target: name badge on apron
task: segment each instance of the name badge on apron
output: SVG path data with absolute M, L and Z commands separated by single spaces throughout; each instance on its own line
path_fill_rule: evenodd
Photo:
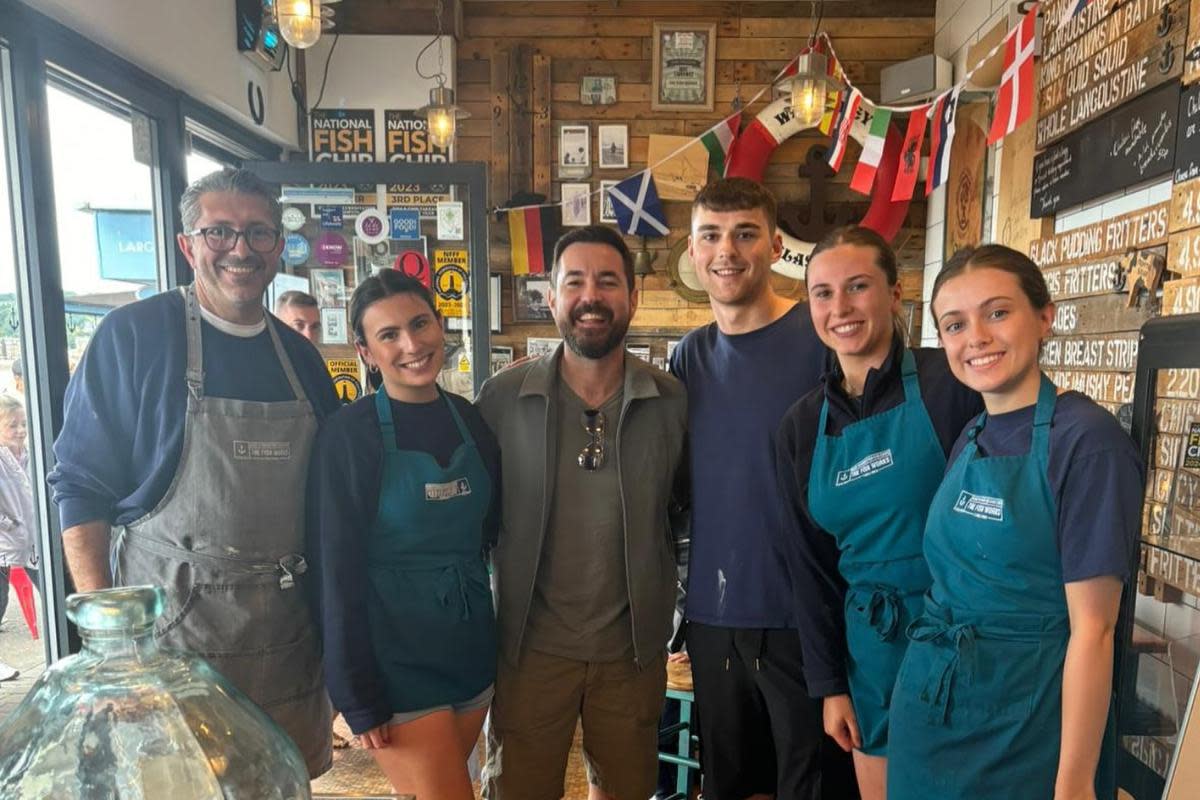
M 445 483 L 425 483 L 425 500 L 430 501 L 444 501 L 471 494 L 471 487 L 468 479 L 464 477 Z

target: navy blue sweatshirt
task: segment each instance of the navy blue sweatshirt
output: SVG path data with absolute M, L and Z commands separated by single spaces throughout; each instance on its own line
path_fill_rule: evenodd
M 894 408 L 905 400 L 900 369 L 900 344 L 897 340 L 881 368 L 869 370 L 861 399 L 852 399 L 843 391 L 840 366 L 831 354 L 821 386 L 798 401 L 784 417 L 776 437 L 776 465 L 780 494 L 784 501 L 784 516 L 777 545 L 790 575 L 794 605 L 802 645 L 805 679 L 811 696 L 818 697 L 847 693 L 844 601 L 846 586 L 838 568 L 840 554 L 834 536 L 819 526 L 808 513 L 809 478 L 821 407 L 828 398 L 827 435 L 837 435 L 848 425 Z M 944 453 L 949 454 L 963 427 L 984 409 L 980 395 L 959 383 L 951 373 L 943 350 L 931 348 L 913 348 L 921 396 Z
M 326 685 L 334 705 L 345 717 L 353 733 L 361 734 L 390 720 L 392 712 L 372 648 L 367 610 L 368 587 L 366 557 L 367 538 L 377 515 L 382 476 L 383 448 L 374 395 L 368 395 L 331 416 L 320 432 L 310 465 L 308 519 L 310 566 L 314 579 L 308 584 L 320 591 L 315 603 L 322 631 Z M 440 398 L 432 403 L 409 404 L 391 400 L 398 449 L 427 452 L 446 467 L 462 440 L 448 408 Z M 481 548 L 490 548 L 498 538 L 500 486 L 499 448 L 493 435 L 477 409 L 461 396 L 448 394 L 467 427 L 492 478 L 492 501 L 480 540 Z
M 63 428 L 53 447 L 57 463 L 48 477 L 64 528 L 102 519 L 116 525 L 130 523 L 152 510 L 165 494 L 176 471 L 182 449 L 186 408 L 186 340 L 183 296 L 173 290 L 111 311 L 100 323 L 66 390 Z M 295 399 L 266 329 L 249 339 L 228 334 L 202 321 L 203 361 L 206 395 L 263 402 Z M 318 419 L 340 407 L 323 360 L 313 345 L 273 316 L 267 317 L 278 333 Z

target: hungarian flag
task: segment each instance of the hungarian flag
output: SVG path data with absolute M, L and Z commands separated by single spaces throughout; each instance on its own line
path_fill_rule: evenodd
M 732 115 L 704 133 L 701 137 L 701 142 L 709 152 L 709 166 L 720 176 L 724 177 L 726 160 L 736 138 L 741 119 L 740 112 Z
M 947 179 L 949 173 L 952 141 L 955 133 L 955 123 L 957 106 L 962 87 L 960 85 L 950 92 L 939 97 L 935 104 L 931 122 L 930 166 L 927 173 L 926 194 L 930 194 L 932 190 L 943 184 Z
M 1091 2 L 1091 0 L 1070 0 L 1064 5 L 1063 12 L 1058 23 L 1060 27 L 1065 24 L 1084 10 Z M 1026 13 L 1028 17 L 1031 13 L 1036 17 L 1036 8 Z
M 892 202 L 907 201 L 911 199 L 919 172 L 921 157 L 921 148 L 924 136 L 929 107 L 925 106 L 911 110 L 905 138 L 901 148 L 900 161 L 891 198 Z
M 1035 90 L 1034 83 L 1034 41 L 1036 33 L 1036 8 L 1027 12 L 1021 23 L 1008 34 L 1005 41 L 1005 54 L 1004 71 L 997 98 L 992 124 L 987 141 L 988 146 L 993 144 L 1012 132 L 1032 114 Z
M 560 232 L 559 210 L 557 206 L 536 207 L 512 209 L 507 212 L 510 240 L 512 269 L 513 275 L 541 274 L 550 272 L 553 261 L 553 249 Z
M 839 169 L 845 153 L 847 141 L 862 99 L 862 93 L 857 88 L 853 88 L 842 110 L 842 114 L 834 131 L 834 141 L 829 153 L 828 160 L 829 165 L 836 173 Z
M 872 105 L 868 109 L 870 120 L 867 138 L 864 143 L 860 157 L 851 180 L 850 188 L 862 194 L 870 193 L 882 155 L 892 115 L 892 110 L 877 108 Z

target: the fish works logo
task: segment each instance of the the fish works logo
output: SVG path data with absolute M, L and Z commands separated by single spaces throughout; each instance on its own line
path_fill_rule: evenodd
M 893 466 L 892 450 L 888 449 L 865 457 L 848 469 L 838 471 L 835 486 L 840 487 L 851 482 L 867 477 Z
M 983 520 L 1001 522 L 1004 517 L 1004 499 L 978 495 L 962 490 L 954 506 L 954 511 L 976 517 Z

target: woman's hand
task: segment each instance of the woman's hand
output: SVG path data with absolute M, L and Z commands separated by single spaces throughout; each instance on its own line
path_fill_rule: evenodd
M 686 651 L 681 651 L 669 654 L 667 658 L 668 663 L 677 663 L 690 664 L 690 658 Z
M 835 740 L 844 751 L 849 752 L 853 749 L 861 748 L 862 744 L 858 725 L 849 694 L 842 694 L 824 697 L 823 709 L 824 727 L 825 733 Z
M 357 736 L 360 746 L 366 749 L 380 749 L 386 747 L 390 741 L 390 737 L 388 731 L 389 725 L 386 723 Z

